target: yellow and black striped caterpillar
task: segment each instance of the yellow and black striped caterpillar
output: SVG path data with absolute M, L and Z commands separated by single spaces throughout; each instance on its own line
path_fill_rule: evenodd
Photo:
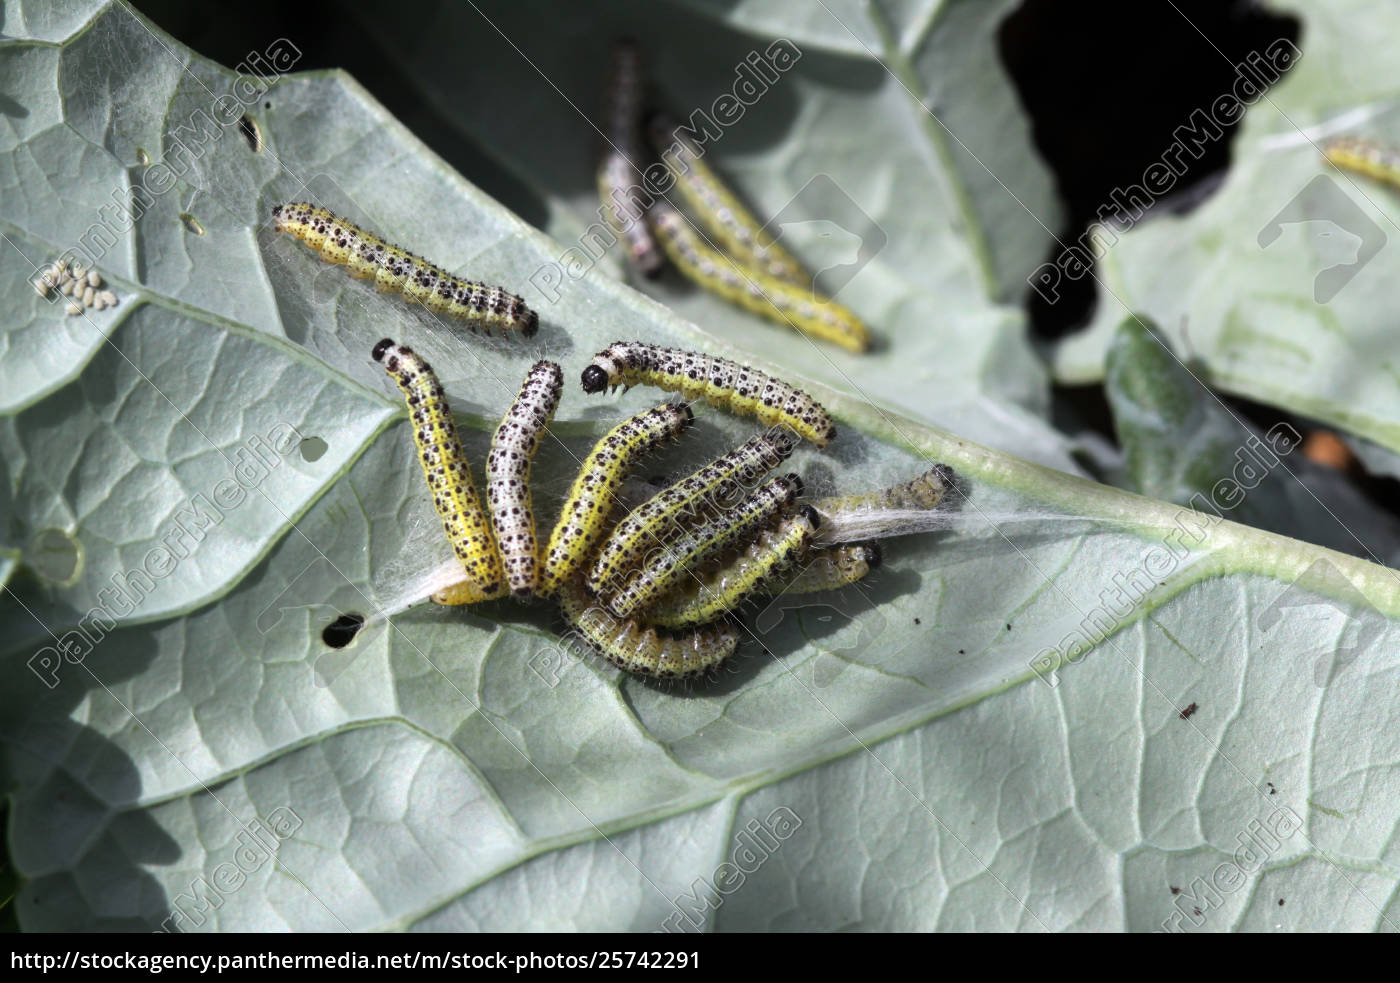
M 473 329 L 498 330 L 532 336 L 538 331 L 538 315 L 518 296 L 498 287 L 458 278 L 435 265 L 318 206 L 300 201 L 277 205 L 272 210 L 275 228 L 302 241 L 329 263 L 345 265 L 353 278 L 373 280 L 376 291 L 401 294 L 408 303 L 421 303 L 431 311 L 463 321 Z
M 758 435 L 658 493 L 619 522 L 598 551 L 584 583 L 594 595 L 612 596 L 623 587 L 624 578 L 641 564 L 647 552 L 676 540 L 687 528 L 713 519 L 739 504 L 760 479 L 790 455 L 796 442 L 784 432 L 772 432 Z
M 670 116 L 663 112 L 655 112 L 647 122 L 653 145 L 674 176 L 678 190 L 718 247 L 738 264 L 801 288 L 811 290 L 814 279 L 797 259 L 780 246 L 712 169 Z
M 778 584 L 808 553 L 814 533 L 820 522 L 815 510 L 808 506 L 803 506 L 770 529 L 766 529 L 729 559 L 710 571 L 686 578 L 647 609 L 646 616 L 650 623 L 669 628 L 679 628 L 708 623 L 735 612 L 750 598 Z
M 558 591 L 584 567 L 594 548 L 603 535 L 617 500 L 617 492 L 626 475 L 641 457 L 659 445 L 675 438 L 694 421 L 688 406 L 666 403 L 624 421 L 601 439 L 584 462 L 563 506 L 545 553 L 541 592 L 548 596 Z
M 852 311 L 815 291 L 815 279 L 766 229 L 703 158 L 703 154 L 666 113 L 653 110 L 647 124 L 652 154 L 644 154 L 636 138 L 646 86 L 638 46 L 625 40 L 617 43 L 608 94 L 605 133 L 608 144 L 598 170 L 598 185 L 604 218 L 626 245 L 629 262 L 648 278 L 658 275 L 662 265 L 660 251 L 686 277 L 728 301 L 779 324 L 858 353 L 867 351 L 872 343 L 869 329 Z M 673 182 L 689 210 L 705 228 L 706 236 L 698 235 L 687 219 L 654 189 Z M 652 162 L 644 185 L 638 171 L 657 156 L 670 180 L 651 180 Z
M 487 461 L 487 500 L 495 536 L 500 548 L 509 587 L 516 596 L 528 596 L 537 589 L 539 578 L 538 550 L 530 484 L 531 465 L 541 438 L 554 414 L 563 390 L 562 369 L 555 363 L 540 360 L 530 371 L 517 397 L 494 435 Z
M 733 508 L 689 526 L 681 534 L 649 554 L 607 602 L 611 611 L 620 617 L 627 617 L 646 609 L 687 579 L 692 579 L 714 558 L 755 538 L 770 525 L 802 494 L 803 486 L 799 475 L 789 474 L 778 478 L 761 487 Z
M 503 596 L 506 586 L 501 557 L 473 481 L 445 394 L 431 367 L 417 353 L 386 338 L 374 345 L 371 358 L 381 363 L 407 397 L 419 458 L 435 508 L 442 521 L 447 537 L 467 576 L 453 596 L 461 598 L 454 603 L 471 603 Z
M 806 504 L 711 571 L 687 580 L 644 612 L 649 624 L 675 630 L 705 624 L 735 613 L 751 599 L 767 595 L 809 593 L 829 590 L 855 583 L 881 564 L 882 553 L 876 543 L 860 543 L 814 549 L 810 543 L 821 521 L 815 509 Z
M 712 672 L 733 654 L 739 642 L 738 630 L 724 620 L 696 627 L 677 637 L 664 635 L 634 619 L 618 618 L 593 601 L 578 581 L 570 581 L 559 594 L 560 609 L 566 621 L 598 652 L 614 664 L 631 673 L 662 679 L 677 680 L 698 677 Z
M 667 256 L 684 275 L 701 286 L 736 304 L 773 322 L 838 345 L 856 353 L 867 352 L 871 343 L 870 331 L 853 312 L 833 300 L 816 295 L 810 287 L 799 287 L 760 270 L 743 266 L 706 244 L 677 210 L 666 202 L 658 200 L 650 209 L 648 217 L 651 227 Z
M 737 415 L 755 417 L 766 426 L 784 426 L 822 448 L 837 434 L 833 419 L 817 401 L 800 390 L 765 373 L 721 357 L 638 342 L 617 342 L 595 355 L 581 375 L 582 389 L 591 394 L 619 386 L 648 385 L 667 391 L 680 392 L 688 400 L 703 398 L 711 405 L 729 410 Z
M 645 193 L 638 168 L 646 156 L 639 132 L 642 111 L 643 81 L 640 50 L 631 40 L 620 40 L 615 46 L 612 80 L 609 86 L 605 133 L 607 141 L 598 170 L 598 184 L 603 213 L 612 229 L 625 243 L 629 262 L 646 278 L 655 278 L 664 265 L 664 257 L 648 229 L 641 200 Z
M 1342 137 L 1328 141 L 1323 149 L 1325 157 L 1335 166 L 1360 173 L 1396 187 L 1400 187 L 1400 152 L 1373 141 L 1354 137 Z

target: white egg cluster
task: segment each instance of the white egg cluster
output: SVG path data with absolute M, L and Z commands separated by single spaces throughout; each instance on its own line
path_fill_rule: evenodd
M 78 263 L 59 260 L 43 271 L 32 283 L 40 297 L 47 297 L 52 290 L 70 298 L 66 306 L 66 313 L 71 316 L 81 315 L 87 307 L 99 311 L 118 305 L 118 299 L 113 291 L 101 289 L 104 282 L 96 270 L 85 268 Z

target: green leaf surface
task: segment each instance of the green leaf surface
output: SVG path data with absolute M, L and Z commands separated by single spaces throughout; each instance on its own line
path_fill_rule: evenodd
M 1328 136 L 1355 135 L 1400 145 L 1400 115 L 1389 69 L 1393 56 L 1386 26 L 1395 18 L 1395 8 L 1366 0 L 1344 0 L 1324 5 L 1272 5 L 1303 19 L 1302 58 L 1247 112 L 1232 145 L 1232 162 L 1223 184 L 1202 204 L 1185 216 L 1154 215 L 1126 232 L 1098 263 L 1099 305 L 1090 327 L 1060 345 L 1053 360 L 1058 378 L 1076 384 L 1102 378 L 1107 347 L 1118 323 L 1130 311 L 1152 318 L 1213 388 L 1310 417 L 1394 451 L 1400 448 L 1400 376 L 1397 372 L 1394 315 L 1400 299 L 1394 274 L 1400 231 L 1400 192 L 1332 168 L 1319 153 Z M 1203 38 L 1198 58 L 1222 58 Z M 1169 155 L 1175 136 L 1163 133 L 1162 151 Z
M 474 460 L 540 347 L 575 375 L 587 355 L 619 336 L 731 353 L 798 378 L 807 370 L 789 338 L 707 316 L 721 341 L 609 276 L 586 276 L 546 309 L 536 346 L 460 337 L 331 270 L 263 225 L 274 201 L 313 196 L 455 269 L 517 285 L 563 249 L 455 174 L 343 74 L 283 78 L 259 96 L 260 155 L 230 126 L 100 264 L 126 300 L 84 356 L 53 335 L 71 379 L 34 392 L 3 418 L 7 545 L 27 547 L 31 530 L 59 529 L 84 546 L 72 584 L 46 583 L 30 553 L 0 603 L 10 684 L 0 694 L 11 860 L 24 881 L 13 906 L 24 929 L 342 930 L 649 929 L 695 924 L 714 929 L 1148 929 L 1173 919 L 1205 928 L 1393 928 L 1397 885 L 1394 699 L 1400 589 L 1390 571 L 1358 559 L 1029 464 L 1052 430 L 976 380 L 971 403 L 1008 418 L 995 451 L 927 423 L 950 406 L 931 400 L 918 419 L 874 408 L 855 389 L 905 404 L 926 380 L 889 383 L 888 365 L 849 362 L 857 387 L 811 384 L 843 429 L 827 454 L 803 447 L 792 459 L 815 493 L 872 488 L 944 460 L 964 476 L 970 498 L 953 530 L 892 540 L 879 575 L 827 605 L 777 606 L 719 681 L 693 689 L 657 687 L 560 648 L 550 608 L 496 601 L 465 612 L 420 604 L 333 649 L 322 632 L 340 616 L 400 609 L 448 552 L 426 498 L 400 401 L 367 352 L 386 332 L 425 351 L 444 376 Z M 97 203 L 172 153 L 171 131 L 236 82 L 118 4 L 56 10 L 72 34 L 7 41 L 1 51 L 55 66 L 9 97 L 39 107 L 60 87 L 65 122 L 21 140 L 0 205 L 8 235 L 55 254 L 84 230 Z M 328 444 L 322 456 L 294 450 L 174 569 L 147 606 L 96 625 L 84 612 L 109 575 L 157 540 L 183 497 L 219 483 L 241 445 L 284 421 Z M 620 416 L 657 400 L 655 392 L 586 398 L 571 384 L 536 468 L 539 512 L 549 522 L 580 455 Z M 949 331 L 986 329 L 974 312 L 1003 311 L 963 280 L 979 263 L 969 237 L 928 241 Z M 703 411 L 694 433 L 649 465 L 672 475 L 752 432 L 752 424 Z M 865 104 L 871 126 L 908 127 L 909 97 L 888 93 L 884 110 Z M 1224 886 L 1216 872 L 1258 829 L 1275 832 Z M 26 345 L 45 344 L 32 290 L 16 278 L 6 300 L 35 320 Z M 577 199 L 591 163 L 561 186 L 540 180 L 543 199 Z M 891 329 L 893 359 L 919 343 L 907 325 Z M 830 105 L 805 88 L 793 103 L 817 117 Z M 928 191 L 895 181 L 909 206 L 916 215 Z M 826 164 L 820 140 L 794 174 Z

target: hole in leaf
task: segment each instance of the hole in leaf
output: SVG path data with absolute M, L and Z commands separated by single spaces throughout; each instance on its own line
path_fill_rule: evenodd
M 326 452 L 328 448 L 326 441 L 319 437 L 309 437 L 302 440 L 299 445 L 300 455 L 305 462 L 312 463 L 320 459 Z
M 138 148 L 136 152 L 136 156 L 139 163 L 143 166 L 149 166 L 151 162 L 151 159 L 147 151 L 142 148 Z
M 180 213 L 179 217 L 189 231 L 201 236 L 205 235 L 205 230 L 201 223 L 190 213 Z
M 324 629 L 322 635 L 323 643 L 332 648 L 342 648 L 350 644 L 365 624 L 365 617 L 357 613 L 349 613 L 341 616 Z
M 57 529 L 44 529 L 34 535 L 25 554 L 25 563 L 41 578 L 62 585 L 68 585 L 76 581 L 82 562 L 82 551 L 79 542 L 65 531 Z

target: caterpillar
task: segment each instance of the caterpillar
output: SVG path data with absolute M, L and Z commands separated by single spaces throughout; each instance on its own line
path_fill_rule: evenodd
M 402 294 L 407 303 L 420 303 L 435 313 L 461 319 L 473 329 L 515 331 L 529 338 L 538 331 L 538 316 L 521 298 L 498 287 L 457 278 L 435 265 L 386 241 L 325 209 L 302 201 L 276 205 L 271 212 L 276 230 L 294 236 L 319 254 L 326 262 L 346 265 L 351 275 L 358 279 L 373 279 L 376 291 Z
M 610 662 L 628 672 L 668 680 L 680 680 L 705 675 L 720 665 L 734 653 L 739 641 L 738 631 L 731 625 L 721 623 L 695 629 L 677 638 L 666 637 L 632 619 L 618 619 L 591 600 L 577 580 L 562 585 L 558 598 L 561 611 L 566 621 L 595 650 Z
M 566 499 L 546 550 L 538 592 L 547 596 L 557 592 L 583 565 L 602 534 L 615 502 L 618 489 L 629 471 L 642 456 L 658 445 L 676 437 L 693 422 L 693 414 L 687 405 L 666 403 L 629 418 L 600 439 L 583 463 Z
M 616 527 L 601 547 L 586 578 L 586 587 L 594 594 L 612 594 L 622 587 L 624 577 L 641 563 L 643 555 L 655 545 L 665 545 L 703 512 L 714 513 L 737 503 L 738 494 L 749 489 L 765 474 L 787 458 L 794 448 L 795 440 L 784 431 L 773 431 L 755 437 L 660 492 L 628 514 Z
M 793 578 L 784 584 L 778 593 L 808 593 L 836 589 L 856 582 L 881 565 L 884 555 L 876 543 L 855 543 L 815 549 L 808 554 L 806 564 Z
M 649 624 L 666 628 L 681 628 L 709 623 L 735 611 L 751 597 L 770 592 L 807 554 L 814 534 L 820 523 L 819 515 L 809 506 L 801 506 L 797 512 L 784 518 L 775 528 L 766 530 L 720 567 L 702 576 L 686 580 L 655 604 L 648 607 L 642 616 Z
M 687 579 L 696 577 L 707 562 L 714 557 L 748 542 L 755 537 L 802 494 L 802 481 L 797 474 L 787 474 L 771 481 L 752 494 L 735 508 L 689 528 L 677 539 L 647 556 L 640 569 L 631 575 L 620 591 L 607 602 L 610 609 L 618 617 L 627 617 L 644 609 Z
M 499 599 L 507 596 L 508 589 L 504 580 L 495 590 L 482 592 L 471 580 L 463 579 L 431 594 L 430 599 L 433 603 L 444 606 L 457 606 L 478 603 L 483 601 Z
M 680 194 L 701 221 L 717 245 L 737 263 L 762 272 L 781 281 L 810 290 L 814 279 L 798 260 L 776 243 L 749 211 L 705 162 L 693 143 L 680 132 L 675 121 L 663 112 L 657 112 L 649 119 L 648 126 L 654 148 L 675 178 Z
M 857 353 L 868 351 L 871 341 L 868 329 L 853 312 L 832 300 L 819 297 L 808 287 L 794 286 L 759 270 L 742 268 L 732 260 L 705 244 L 676 209 L 658 199 L 647 213 L 651 226 L 667 256 L 686 277 L 731 302 L 774 322 Z
M 642 209 L 632 196 L 640 187 L 640 178 L 636 169 L 623 154 L 614 151 L 606 153 L 599 167 L 598 188 L 604 216 L 609 226 L 624 242 L 629 263 L 645 278 L 654 279 L 660 276 L 664 265 L 664 257 L 651 234 Z
M 932 510 L 938 507 L 950 489 L 958 490 L 958 478 L 953 469 L 944 463 L 936 465 L 907 482 L 878 491 L 816 500 L 813 504 L 826 520 L 836 513 L 871 509 L 894 510 Z
M 386 370 L 405 394 L 414 426 L 414 436 L 426 481 L 450 544 L 466 572 L 466 583 L 458 586 L 453 603 L 464 604 L 501 596 L 505 587 L 501 557 L 471 477 L 470 469 L 442 388 L 430 365 L 412 350 L 386 338 L 375 344 L 371 354 L 374 361 L 383 363 Z
M 542 360 L 531 368 L 517 396 L 494 435 L 487 461 L 486 496 L 494 533 L 501 552 L 509 589 L 518 597 L 530 596 L 537 587 L 539 577 L 538 548 L 529 482 L 531 465 L 542 435 L 555 413 L 563 390 L 563 375 L 560 365 Z
M 609 387 L 648 385 L 667 391 L 681 393 L 688 401 L 703 397 L 710 404 L 742 416 L 753 416 L 766 426 L 785 426 L 818 446 L 824 447 L 835 437 L 836 427 L 829 414 L 816 400 L 792 386 L 762 372 L 721 357 L 638 342 L 616 342 L 596 355 L 582 373 L 581 382 L 584 393 L 595 394 Z
M 608 142 L 598 169 L 598 186 L 603 215 L 614 231 L 625 243 L 629 262 L 644 276 L 650 279 L 660 274 L 665 259 L 646 225 L 645 210 L 638 199 L 643 193 L 640 174 L 635 162 L 647 159 L 638 136 L 643 85 L 640 53 L 635 43 L 624 39 L 615 45 L 612 81 L 608 89 L 606 132 Z
M 1368 140 L 1351 137 L 1332 139 L 1324 147 L 1324 155 L 1334 166 L 1354 171 L 1395 186 L 1400 186 L 1400 153 L 1393 149 Z

